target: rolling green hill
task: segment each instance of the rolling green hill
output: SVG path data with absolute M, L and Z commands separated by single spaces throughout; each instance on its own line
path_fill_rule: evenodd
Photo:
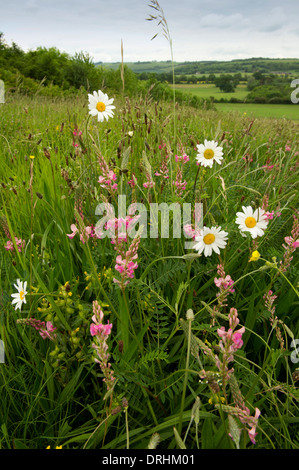
M 175 74 L 194 74 L 198 73 L 202 74 L 217 73 L 252 73 L 258 71 L 265 73 L 279 73 L 291 75 L 299 75 L 299 59 L 294 58 L 282 59 L 256 58 L 252 58 L 248 59 L 240 59 L 229 61 L 205 61 L 183 62 L 175 62 Z M 126 64 L 133 72 L 138 73 L 146 72 L 151 73 L 169 73 L 172 69 L 171 61 L 151 61 L 143 62 L 127 62 Z M 99 63 L 95 64 L 110 68 L 116 69 L 120 66 L 120 62 L 113 63 Z

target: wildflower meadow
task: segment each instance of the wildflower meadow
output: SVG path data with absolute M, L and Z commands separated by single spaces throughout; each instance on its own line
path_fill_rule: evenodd
M 9 94 L 0 106 L 0 230 L 0 314 L 1 364 L 0 448 L 7 449 L 269 449 L 299 449 L 298 384 L 299 375 L 298 270 L 299 225 L 298 188 L 299 121 L 257 118 L 190 106 L 152 97 L 151 88 L 143 95 L 127 96 L 125 81 L 117 94 L 108 89 L 83 91 L 67 97 L 25 96 L 18 92 Z

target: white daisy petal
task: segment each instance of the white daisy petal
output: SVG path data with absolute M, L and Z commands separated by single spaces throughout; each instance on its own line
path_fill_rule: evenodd
M 206 257 L 212 255 L 213 251 L 217 254 L 220 254 L 220 249 L 225 248 L 227 241 L 226 243 L 228 233 L 221 230 L 221 227 L 213 227 L 209 228 L 204 226 L 199 236 L 196 237 L 196 243 L 193 247 L 199 254 L 203 252 Z
M 243 233 L 248 231 L 253 239 L 264 235 L 264 231 L 267 227 L 268 221 L 265 216 L 265 212 L 263 209 L 259 208 L 255 210 L 250 206 L 242 206 L 243 213 L 237 212 L 236 223 L 237 223 L 242 236 L 247 236 Z
M 221 164 L 221 160 L 223 159 L 222 155 L 223 155 L 222 147 L 218 146 L 218 143 L 214 141 L 209 141 L 205 139 L 203 144 L 198 144 L 197 147 L 198 153 L 196 158 L 198 163 L 205 167 L 209 167 L 212 168 L 214 161 L 219 164 Z
M 21 311 L 22 303 L 26 303 L 27 287 L 27 281 L 24 282 L 24 283 L 19 280 L 21 279 L 17 279 L 16 284 L 14 284 L 15 289 L 16 288 L 18 292 L 16 293 L 10 294 L 13 299 L 11 303 L 13 305 L 15 305 L 15 310 L 20 309 Z
M 94 117 L 97 117 L 99 123 L 103 121 L 113 117 L 114 113 L 112 110 L 115 109 L 115 106 L 111 104 L 114 102 L 114 98 L 109 99 L 108 95 L 100 90 L 92 92 L 94 94 L 88 94 L 88 98 L 89 102 L 88 104 L 89 114 Z

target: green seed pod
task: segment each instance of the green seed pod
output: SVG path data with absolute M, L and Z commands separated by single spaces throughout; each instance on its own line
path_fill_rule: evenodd
M 66 313 L 70 314 L 74 313 L 74 309 L 69 307 L 66 308 Z

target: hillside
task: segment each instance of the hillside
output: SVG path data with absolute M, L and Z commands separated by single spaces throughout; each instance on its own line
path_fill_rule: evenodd
M 175 62 L 175 74 L 189 74 L 230 73 L 252 73 L 258 71 L 265 73 L 299 74 L 299 59 L 292 58 L 284 59 L 254 58 L 248 59 L 240 59 L 228 61 L 205 61 L 183 62 Z M 124 63 L 134 72 L 139 73 L 145 72 L 150 73 L 169 73 L 172 69 L 171 61 L 148 61 L 140 62 L 128 62 Z M 119 68 L 120 62 L 110 63 L 100 63 L 94 65 L 115 69 Z

